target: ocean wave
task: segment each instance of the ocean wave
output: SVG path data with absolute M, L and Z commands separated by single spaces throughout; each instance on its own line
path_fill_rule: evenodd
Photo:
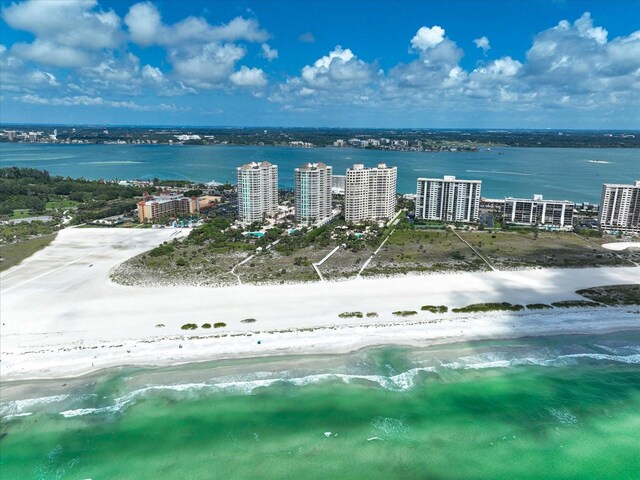
M 0 403 L 0 417 L 5 418 L 11 416 L 15 417 L 18 416 L 27 416 L 24 414 L 32 414 L 28 410 L 45 405 L 65 401 L 70 397 L 67 393 L 62 395 L 50 396 L 18 400 L 11 401 Z
M 613 355 L 609 354 L 587 353 L 579 353 L 577 354 L 563 355 L 559 358 L 570 358 L 574 359 L 585 358 L 596 360 L 602 360 L 622 363 L 629 364 L 640 364 L 640 354 L 630 355 Z
M 58 406 L 58 413 L 66 418 L 100 414 L 104 415 L 117 414 L 139 401 L 157 394 L 177 395 L 179 400 L 195 398 L 202 393 L 225 393 L 251 395 L 258 389 L 276 386 L 288 386 L 298 387 L 335 382 L 346 384 L 371 384 L 384 389 L 399 392 L 409 391 L 424 381 L 425 376 L 438 375 L 446 371 L 457 370 L 506 369 L 521 366 L 561 367 L 574 365 L 584 360 L 640 365 L 640 346 L 612 346 L 594 345 L 600 352 L 587 351 L 567 353 L 549 348 L 538 348 L 522 352 L 493 351 L 460 357 L 452 361 L 433 358 L 425 360 L 426 363 L 393 375 L 373 374 L 367 372 L 368 366 L 360 373 L 317 373 L 297 376 L 294 372 L 269 372 L 263 371 L 217 378 L 206 381 L 168 385 L 150 385 L 139 388 L 119 397 L 108 400 L 108 404 L 77 408 L 69 408 L 82 406 L 82 399 L 96 398 L 92 393 L 78 396 L 62 395 L 13 401 L 0 404 L 0 416 L 10 418 L 29 415 L 47 405 L 62 401 L 64 410 Z

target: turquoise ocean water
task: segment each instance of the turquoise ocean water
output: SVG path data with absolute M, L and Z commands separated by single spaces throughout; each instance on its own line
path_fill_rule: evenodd
M 631 480 L 640 478 L 640 332 L 625 332 L 598 336 L 568 336 L 515 340 L 487 341 L 420 349 L 392 347 L 368 349 L 346 355 L 240 360 L 155 369 L 125 368 L 105 371 L 91 377 L 57 382 L 38 382 L 20 386 L 5 385 L 0 410 L 0 472 L 3 479 L 229 479 L 278 478 L 303 479 L 604 479 Z
M 235 167 L 248 162 L 267 160 L 279 165 L 279 177 L 281 185 L 289 187 L 293 186 L 293 169 L 303 163 L 321 161 L 333 166 L 335 174 L 344 174 L 346 168 L 354 163 L 363 163 L 371 167 L 380 161 L 398 167 L 398 191 L 402 193 L 415 192 L 417 177 L 441 177 L 446 174 L 468 179 L 483 180 L 482 195 L 489 197 L 519 196 L 528 198 L 535 193 L 540 193 L 551 199 L 565 199 L 581 202 L 599 203 L 602 182 L 617 183 L 629 183 L 640 178 L 640 149 L 494 148 L 477 152 L 441 152 L 435 153 L 374 151 L 370 150 L 321 148 L 309 149 L 270 147 L 130 145 L 38 145 L 1 143 L 0 148 L 0 163 L 4 166 L 18 166 L 45 169 L 54 174 L 92 179 L 172 178 L 207 182 L 212 180 L 235 183 Z

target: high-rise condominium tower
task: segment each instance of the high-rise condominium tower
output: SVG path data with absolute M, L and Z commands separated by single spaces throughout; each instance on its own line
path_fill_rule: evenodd
M 396 201 L 397 167 L 389 167 L 381 162 L 376 168 L 366 168 L 361 164 L 356 164 L 347 170 L 346 174 L 345 197 L 345 220 L 349 222 L 358 222 L 368 220 L 383 220 L 391 218 L 395 213 Z
M 606 230 L 625 232 L 640 232 L 640 179 L 633 184 L 604 184 L 603 186 L 599 212 L 599 220 L 601 227 Z
M 328 166 L 323 163 L 307 163 L 302 166 L 294 170 L 295 204 L 295 217 L 297 222 L 308 223 L 313 223 L 324 220 L 330 216 L 332 211 L 332 167 Z
M 254 162 L 237 167 L 238 216 L 241 222 L 248 224 L 258 221 L 262 221 L 266 215 L 274 215 L 277 213 L 278 199 L 278 166 L 265 161 L 258 163 Z
M 481 184 L 481 180 L 457 180 L 455 176 L 444 176 L 444 179 L 428 178 L 418 178 L 417 183 L 416 204 L 415 215 L 417 219 L 435 220 L 449 222 L 473 222 L 478 220 Z

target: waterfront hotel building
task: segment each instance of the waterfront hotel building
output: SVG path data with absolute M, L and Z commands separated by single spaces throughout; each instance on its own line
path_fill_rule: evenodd
M 265 216 L 271 216 L 277 214 L 278 200 L 278 166 L 265 161 L 258 163 L 254 162 L 237 167 L 237 180 L 238 214 L 240 221 L 244 224 L 249 224 L 258 221 L 263 221 Z
M 573 217 L 574 203 L 569 201 L 544 200 L 542 195 L 534 195 L 533 199 L 505 198 L 503 218 L 505 222 L 520 225 L 528 225 L 553 226 L 562 228 L 571 227 Z
M 481 185 L 481 180 L 460 180 L 453 176 L 445 176 L 441 179 L 431 178 L 418 178 L 415 209 L 415 218 L 419 219 L 449 222 L 473 222 L 478 221 Z
M 385 220 L 390 218 L 395 214 L 396 204 L 397 167 L 389 167 L 383 162 L 372 168 L 365 168 L 363 164 L 354 164 L 353 167 L 347 169 L 345 187 L 345 208 L 344 213 L 346 221 L 355 223 L 370 220 Z
M 640 233 L 640 179 L 633 184 L 604 184 L 603 186 L 599 214 L 599 221 L 601 228 L 607 231 L 618 232 Z
M 312 224 L 321 221 L 331 216 L 332 208 L 332 167 L 328 166 L 323 163 L 307 163 L 302 166 L 294 170 L 294 184 L 295 218 L 298 223 Z
M 164 193 L 154 196 L 149 195 L 147 192 L 143 192 L 143 201 L 138 202 L 137 207 L 138 221 L 142 223 L 166 217 L 195 214 L 199 213 L 199 203 L 197 198 L 193 196 L 189 198 L 177 193 Z

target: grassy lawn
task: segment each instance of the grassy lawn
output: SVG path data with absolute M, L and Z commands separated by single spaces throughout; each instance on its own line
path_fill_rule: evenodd
M 467 271 L 482 270 L 487 269 L 485 265 L 473 252 L 451 232 L 434 230 L 419 229 L 414 230 L 396 230 L 384 246 L 371 262 L 362 275 L 385 275 L 402 274 L 410 272 Z
M 11 217 L 12 220 L 17 219 L 25 218 L 37 215 L 37 214 L 31 212 L 31 210 L 27 209 L 15 209 Z
M 56 209 L 61 209 L 74 207 L 80 204 L 80 202 L 69 200 L 61 200 L 57 201 L 50 201 L 46 202 L 45 207 L 45 208 L 49 210 Z
M 519 232 L 458 232 L 461 236 L 487 258 L 497 269 L 513 269 L 527 267 L 575 267 L 573 268 L 604 266 L 629 266 L 630 264 L 614 254 L 587 242 L 571 233 L 551 232 L 542 232 L 521 231 Z
M 50 244 L 53 239 L 55 238 L 56 234 L 48 234 L 36 238 L 25 240 L 19 243 L 2 245 L 0 247 L 0 271 L 8 269 L 16 265 L 36 252 Z

